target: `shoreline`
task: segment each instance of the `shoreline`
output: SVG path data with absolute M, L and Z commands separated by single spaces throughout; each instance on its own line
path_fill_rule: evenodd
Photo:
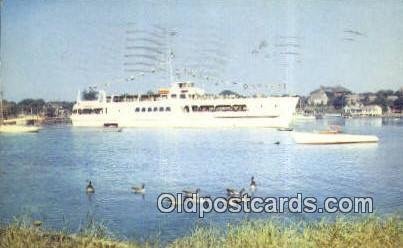
M 233 225 L 228 224 L 225 228 L 209 227 L 196 227 L 190 234 L 178 238 L 165 244 L 161 244 L 158 239 L 142 242 L 134 240 L 121 240 L 115 239 L 105 230 L 103 226 L 92 223 L 78 233 L 68 233 L 61 231 L 48 230 L 41 227 L 42 222 L 34 221 L 29 224 L 20 221 L 0 227 L 0 243 L 6 247 L 25 247 L 29 246 L 40 247 L 125 247 L 129 248 L 146 247 L 249 247 L 349 247 L 399 247 L 403 241 L 403 223 L 401 215 L 396 215 L 389 217 L 383 217 L 372 215 L 366 217 L 340 218 L 330 222 L 325 220 L 294 223 L 286 226 L 277 221 L 269 220 L 259 220 L 245 221 L 239 224 Z

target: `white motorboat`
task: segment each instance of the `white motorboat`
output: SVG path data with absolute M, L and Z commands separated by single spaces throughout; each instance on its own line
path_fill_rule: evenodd
M 377 136 L 369 135 L 363 135 L 347 134 L 330 131 L 328 132 L 313 133 L 305 132 L 294 132 L 292 136 L 297 144 L 341 144 L 362 143 L 376 143 L 380 140 Z

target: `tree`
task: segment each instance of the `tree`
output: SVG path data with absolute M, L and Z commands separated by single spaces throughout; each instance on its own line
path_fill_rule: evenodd
M 402 90 L 398 90 L 393 94 L 399 97 L 402 97 L 403 95 L 403 91 Z
M 18 111 L 29 114 L 39 114 L 45 104 L 45 101 L 42 99 L 25 99 L 21 101 L 17 104 Z
M 400 96 L 399 98 L 394 101 L 393 107 L 398 110 L 401 111 L 402 111 L 403 107 L 403 96 Z
M 99 94 L 97 90 L 93 88 L 90 87 L 89 89 L 83 91 L 82 96 L 83 100 L 90 101 L 97 100 L 98 98 L 98 94 Z
M 3 113 L 5 118 L 10 118 L 12 116 L 16 116 L 18 114 L 18 110 L 16 102 L 3 100 Z
M 377 92 L 376 95 L 377 96 L 374 102 L 374 104 L 381 106 L 383 111 L 386 112 L 388 108 L 388 104 L 387 97 L 394 94 L 395 93 L 391 90 L 381 90 Z
M 384 97 L 386 98 L 387 96 L 394 95 L 394 94 L 393 90 L 380 90 L 375 94 L 379 97 Z
M 338 110 L 339 109 L 344 108 L 342 107 L 346 105 L 346 100 L 344 96 L 342 95 L 343 96 L 338 96 L 334 97 L 332 104 L 334 107 L 334 108 Z
M 229 96 L 231 95 L 240 96 L 239 94 L 233 91 L 229 90 L 224 90 L 220 92 L 219 95 L 224 96 Z

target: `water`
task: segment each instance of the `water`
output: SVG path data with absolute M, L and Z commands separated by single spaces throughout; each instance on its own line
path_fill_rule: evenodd
M 294 144 L 288 132 L 278 132 L 272 129 L 125 129 L 122 133 L 106 132 L 96 129 L 74 128 L 67 126 L 47 127 L 37 134 L 11 135 L 0 135 L 0 219 L 2 223 L 11 221 L 13 216 L 27 215 L 42 220 L 48 228 L 77 230 L 90 217 L 103 221 L 113 233 L 122 238 L 142 240 L 157 237 L 164 242 L 188 234 L 196 224 L 224 225 L 228 222 L 234 223 L 249 218 L 279 218 L 285 221 L 289 219 L 312 219 L 324 217 L 324 214 L 208 214 L 206 218 L 200 220 L 196 214 L 161 214 L 156 207 L 156 198 L 162 192 L 179 192 L 183 189 L 200 188 L 202 193 L 214 196 L 224 196 L 226 187 L 248 187 L 251 175 L 255 176 L 258 185 L 257 196 L 294 196 L 298 193 L 323 199 L 328 196 L 370 196 L 374 198 L 374 209 L 381 214 L 393 213 L 402 209 L 403 121 L 383 121 L 379 119 L 326 119 L 316 121 L 296 124 L 296 130 L 322 129 L 330 124 L 342 125 L 345 132 L 377 135 L 381 139 L 379 144 L 312 146 Z M 144 197 L 131 193 L 130 187 L 146 183 L 146 193 Z M 90 197 L 85 194 L 85 187 L 89 178 L 96 188 L 96 193 Z M 274 141 L 280 141 L 281 145 L 274 145 Z

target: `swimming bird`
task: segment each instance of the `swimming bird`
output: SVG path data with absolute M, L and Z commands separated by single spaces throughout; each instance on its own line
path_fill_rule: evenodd
M 273 144 L 279 145 L 280 143 L 280 141 L 277 141 Z
M 137 194 L 144 194 L 145 192 L 145 185 L 143 182 L 140 187 L 136 186 L 134 186 L 132 187 L 132 191 Z
M 256 190 L 256 185 L 257 187 L 256 182 L 257 181 L 255 181 L 253 176 L 251 177 L 250 188 L 252 192 Z
M 163 202 L 164 203 L 165 203 L 175 206 L 181 206 L 183 204 L 182 201 L 178 200 L 180 199 L 174 198 L 173 197 L 173 201 L 169 198 L 165 198 Z
M 227 195 L 230 197 L 242 197 L 243 193 L 246 190 L 243 188 L 242 187 L 241 191 L 238 191 L 234 189 L 227 188 L 226 191 L 227 189 Z
M 195 194 L 198 195 L 200 191 L 200 190 L 198 187 L 195 191 L 189 190 L 182 190 L 182 193 L 183 191 L 185 197 L 192 197 L 194 193 Z
M 190 196 L 191 201 L 195 203 L 199 203 L 203 204 L 209 200 L 206 199 L 210 199 L 212 202 L 212 199 L 210 195 L 201 196 L 197 195 L 195 198 L 191 197 Z
M 89 181 L 89 183 L 86 187 L 86 192 L 89 193 L 95 193 L 95 189 L 94 186 L 93 186 L 91 181 Z
M 33 221 L 33 225 L 36 227 L 40 227 L 42 225 L 42 221 L 38 220 L 34 220 L 36 221 Z

